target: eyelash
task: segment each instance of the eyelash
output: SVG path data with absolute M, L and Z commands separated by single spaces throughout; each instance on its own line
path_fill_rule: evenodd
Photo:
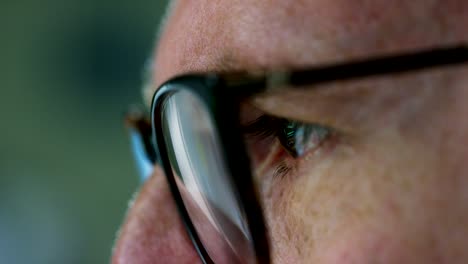
M 311 151 L 313 151 L 321 146 L 323 142 L 327 140 L 332 133 L 332 129 L 319 125 L 300 122 L 290 120 L 266 115 L 262 115 L 253 121 L 244 126 L 244 131 L 247 135 L 251 135 L 257 140 L 275 139 L 280 143 L 282 148 L 288 153 L 290 157 L 297 159 L 302 157 Z M 277 175 L 283 175 L 290 171 L 291 167 L 286 164 L 286 162 L 280 162 L 276 169 Z

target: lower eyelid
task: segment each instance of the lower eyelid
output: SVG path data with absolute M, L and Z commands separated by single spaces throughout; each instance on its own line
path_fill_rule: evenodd
M 260 143 L 258 141 L 253 143 L 248 146 L 249 155 L 251 158 L 252 163 L 252 167 L 255 175 L 263 175 L 282 159 L 286 157 L 287 153 L 283 149 L 275 138 L 271 138 L 269 141 L 269 144 L 264 142 Z M 261 148 L 258 144 L 262 144 Z
M 255 133 L 247 133 L 245 138 L 247 150 L 250 157 L 253 173 L 261 178 L 268 175 L 275 177 L 283 177 L 295 171 L 297 166 L 303 162 L 307 162 L 311 155 L 319 151 L 320 153 L 323 147 L 327 148 L 331 146 L 330 141 L 335 141 L 335 129 L 313 123 L 307 124 L 302 123 L 304 127 L 313 128 L 315 133 L 320 133 L 316 129 L 317 126 L 327 130 L 330 134 L 318 142 L 313 142 L 315 138 L 310 138 L 299 144 L 303 144 L 299 157 L 293 157 L 288 150 L 284 146 L 284 142 L 280 142 L 278 135 L 272 132 L 278 130 L 276 121 L 270 123 L 268 122 L 259 126 L 249 127 L 256 131 L 260 127 L 260 132 L 270 131 L 267 136 L 256 136 Z M 269 116 L 251 105 L 247 104 L 243 106 L 243 116 L 241 124 L 248 124 L 262 116 Z M 274 118 L 278 120 L 286 120 L 279 117 Z
M 254 170 L 254 174 L 261 179 L 267 177 L 271 176 L 273 177 L 284 176 L 293 169 L 297 161 L 283 148 L 278 140 L 274 139 L 268 153 L 262 160 L 258 160 L 252 163 L 252 167 Z
M 291 172 L 294 168 L 294 167 L 290 165 L 286 162 L 282 162 L 278 165 L 277 165 L 273 175 L 275 179 L 276 178 L 283 178 Z
M 296 177 L 296 172 L 303 166 L 307 166 L 311 163 L 320 162 L 321 157 L 324 155 L 328 155 L 340 142 L 340 137 L 335 131 L 331 131 L 329 136 L 314 148 L 309 150 L 300 157 L 293 158 L 281 145 L 277 139 L 274 140 L 274 145 L 270 150 L 269 155 L 260 163 L 254 164 L 255 174 L 261 179 L 267 177 L 267 178 L 271 177 L 274 179 L 282 179 L 285 177 Z

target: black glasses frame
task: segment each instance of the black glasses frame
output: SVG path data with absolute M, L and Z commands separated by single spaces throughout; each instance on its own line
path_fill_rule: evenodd
M 152 138 L 156 155 L 156 162 L 163 167 L 171 191 L 181 217 L 190 238 L 203 263 L 213 263 L 198 234 L 190 218 L 181 196 L 173 173 L 165 143 L 162 128 L 162 108 L 166 99 L 175 92 L 186 89 L 195 94 L 201 99 L 212 116 L 224 151 L 224 157 L 230 174 L 236 176 L 231 178 L 238 201 L 244 211 L 258 263 L 270 263 L 270 250 L 268 236 L 264 218 L 251 171 L 248 157 L 244 144 L 242 129 L 239 120 L 240 101 L 256 94 L 281 89 L 310 89 L 312 85 L 328 82 L 407 72 L 432 68 L 459 64 L 468 62 L 468 46 L 460 45 L 432 49 L 409 54 L 373 58 L 349 63 L 331 65 L 303 70 L 284 72 L 276 72 L 259 75 L 252 75 L 236 73 L 186 75 L 174 78 L 161 85 L 154 95 L 151 108 Z
M 237 200 L 245 213 L 247 225 L 253 241 L 254 248 L 259 263 L 269 263 L 269 248 L 266 230 L 263 217 L 250 171 L 250 165 L 244 147 L 240 124 L 231 120 L 238 120 L 239 106 L 237 100 L 239 93 L 234 90 L 237 86 L 228 85 L 225 78 L 214 75 L 199 76 L 193 75 L 180 77 L 172 80 L 161 86 L 154 96 L 152 112 L 152 116 L 155 145 L 158 150 L 159 161 L 164 169 L 170 188 L 185 226 L 196 250 L 204 263 L 213 263 L 201 241 L 185 207 L 171 167 L 163 135 L 161 109 L 166 98 L 172 94 L 182 89 L 187 89 L 194 93 L 203 101 L 214 121 L 214 125 L 217 130 L 224 153 L 226 165 L 231 175 L 242 175 L 242 177 L 231 177 Z M 241 85 L 248 91 L 254 91 L 262 83 L 250 81 Z

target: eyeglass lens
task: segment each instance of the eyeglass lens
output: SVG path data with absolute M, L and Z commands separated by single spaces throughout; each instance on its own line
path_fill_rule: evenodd
M 203 101 L 195 94 L 185 89 L 181 89 L 171 94 L 165 99 L 162 109 L 162 131 L 174 175 L 185 206 L 200 238 L 209 255 L 215 263 L 256 263 L 251 237 L 247 225 L 242 207 L 237 198 L 224 158 L 224 154 L 213 118 Z

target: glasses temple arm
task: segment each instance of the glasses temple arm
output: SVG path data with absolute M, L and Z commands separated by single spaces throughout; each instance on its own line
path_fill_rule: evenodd
M 347 80 L 389 74 L 401 73 L 437 67 L 447 66 L 460 64 L 468 62 L 468 45 L 459 45 L 456 46 L 436 48 L 413 53 L 398 55 L 379 57 L 347 63 L 331 65 L 290 72 L 278 72 L 272 73 L 267 76 L 267 81 L 268 89 L 271 90 L 286 86 L 299 86 L 317 84 L 341 80 Z

